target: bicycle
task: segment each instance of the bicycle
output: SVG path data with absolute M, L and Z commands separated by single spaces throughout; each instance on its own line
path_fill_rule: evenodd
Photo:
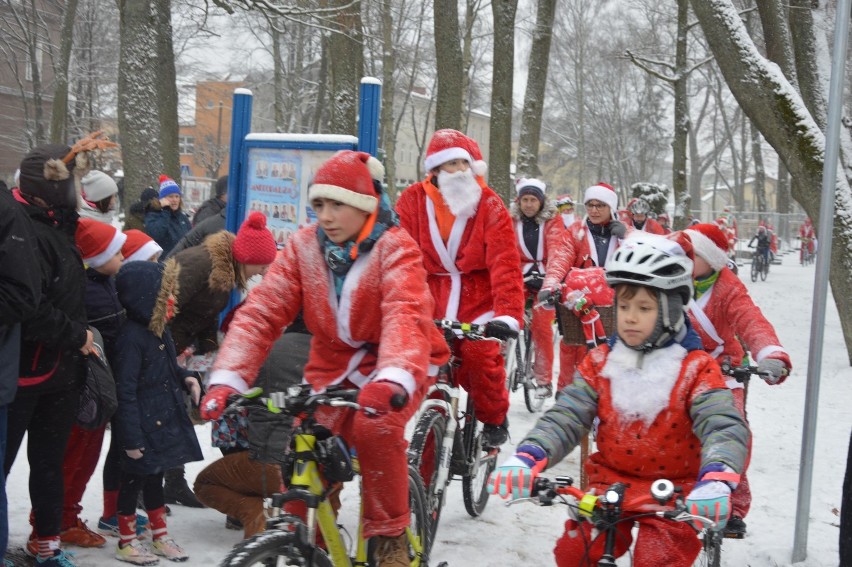
M 511 393 L 517 391 L 520 387 L 524 387 L 524 399 L 527 410 L 532 413 L 540 412 L 545 400 L 549 396 L 545 396 L 538 385 L 534 372 L 536 355 L 532 339 L 532 310 L 534 306 L 534 299 L 527 301 L 524 312 L 523 327 L 516 338 L 506 341 L 504 350 L 507 390 Z M 524 278 L 525 284 L 531 280 L 542 281 L 544 277 L 540 274 L 533 274 Z
M 801 238 L 800 259 L 800 263 L 803 267 L 813 263 L 815 260 L 815 253 L 813 250 L 813 239 L 807 238 Z
M 424 484 L 430 531 L 427 541 L 427 552 L 434 541 L 449 483 L 455 475 L 461 477 L 465 509 L 470 516 L 477 517 L 483 513 L 488 501 L 487 479 L 495 468 L 499 448 L 483 446 L 482 425 L 477 419 L 471 396 L 467 396 L 466 404 L 461 406 L 461 390 L 453 373 L 460 362 L 452 355 L 450 360 L 439 369 L 437 380 L 430 390 L 420 409 L 409 448 L 409 463 L 419 472 Z M 445 320 L 434 321 L 444 332 L 448 342 L 452 345 L 455 340 L 501 340 L 486 336 L 485 325 L 468 324 Z M 462 337 L 455 336 L 457 331 Z
M 240 397 L 228 406 L 227 413 L 233 413 L 245 406 L 263 407 L 272 412 L 300 418 L 301 422 L 294 428 L 288 463 L 282 467 L 283 477 L 289 479 L 287 492 L 273 494 L 267 501 L 268 512 L 266 530 L 237 544 L 220 564 L 224 567 L 271 566 L 336 567 L 373 566 L 373 542 L 364 540 L 360 523 L 353 555 L 351 538 L 342 526 L 338 525 L 335 512 L 328 498 L 334 483 L 352 480 L 359 469 L 357 456 L 352 455 L 341 437 L 334 435 L 315 421 L 314 414 L 321 406 L 342 407 L 369 412 L 371 408 L 363 408 L 356 402 L 359 390 L 333 386 L 318 394 L 312 394 L 310 384 L 291 387 L 287 393 L 273 393 L 264 401 L 253 391 L 253 397 Z M 428 548 L 426 544 L 429 533 L 425 494 L 417 468 L 408 465 L 409 498 L 411 509 L 411 525 L 406 529 L 411 567 L 426 567 L 428 563 Z M 301 500 L 307 508 L 306 519 L 283 512 L 285 503 Z M 316 544 L 317 528 L 324 539 L 326 550 Z
M 765 281 L 769 272 L 769 263 L 759 247 L 752 256 L 751 268 L 751 272 L 750 274 L 752 282 L 756 282 L 759 276 L 761 281 Z
M 617 567 L 615 552 L 618 525 L 627 522 L 632 523 L 643 517 L 660 517 L 676 522 L 688 522 L 696 531 L 697 536 L 702 539 L 702 549 L 695 565 L 702 567 L 720 567 L 723 532 L 712 519 L 689 513 L 680 489 L 667 479 L 654 480 L 649 494 L 627 501 L 624 496 L 629 486 L 619 482 L 608 487 L 602 495 L 587 493 L 573 486 L 573 478 L 566 476 L 559 476 L 552 479 L 540 476 L 534 481 L 530 496 L 507 502 L 507 506 L 529 501 L 541 506 L 552 506 L 555 502 L 568 506 L 570 515 L 577 523 L 590 522 L 598 532 L 595 538 L 604 537 L 604 551 L 594 567 Z M 586 541 L 586 554 L 577 563 L 593 567 L 589 554 L 593 541 Z M 703 528 L 695 528 L 696 523 L 701 524 Z

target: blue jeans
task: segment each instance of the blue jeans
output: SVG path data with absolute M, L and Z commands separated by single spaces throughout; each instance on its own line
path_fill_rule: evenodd
M 7 549 L 8 539 L 8 506 L 6 492 L 6 479 L 4 471 L 4 461 L 6 449 L 7 429 L 7 420 L 8 406 L 3 404 L 0 408 L 0 560 L 2 560 Z

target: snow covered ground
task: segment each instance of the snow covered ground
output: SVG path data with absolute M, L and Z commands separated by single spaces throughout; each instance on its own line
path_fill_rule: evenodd
M 793 358 L 794 372 L 783 385 L 771 387 L 755 379 L 749 396 L 748 413 L 754 435 L 754 450 L 749 474 L 754 498 L 752 509 L 747 519 L 749 534 L 745 540 L 725 540 L 722 563 L 731 567 L 793 566 L 791 559 L 799 470 L 814 267 L 800 268 L 797 255 L 784 256 L 782 265 L 773 265 L 767 282 L 746 283 L 756 301 L 773 324 Z M 473 520 L 465 514 L 459 482 L 453 482 L 433 552 L 433 564 L 447 560 L 451 566 L 494 565 L 553 565 L 552 549 L 566 516 L 564 507 L 541 508 L 522 503 L 508 508 L 498 499 L 492 498 L 482 517 Z M 808 558 L 799 567 L 836 566 L 838 562 L 838 513 L 852 417 L 852 377 L 833 300 L 828 304 L 814 468 L 814 486 L 810 512 Z M 242 534 L 224 529 L 224 517 L 211 509 L 198 510 L 173 505 L 168 531 L 190 552 L 190 565 L 216 565 Z M 23 447 L 8 480 L 10 527 L 10 549 L 21 547 L 27 539 L 29 503 L 25 451 Z M 116 565 L 113 539 L 105 549 L 75 550 L 78 566 Z M 513 441 L 518 442 L 536 419 L 526 411 L 521 397 L 515 397 L 510 416 Z M 84 498 L 83 518 L 95 525 L 101 510 L 100 467 Z M 344 521 L 354 533 L 352 510 L 356 509 L 353 486 L 344 491 Z M 555 474 L 579 475 L 577 451 L 551 471 Z M 209 426 L 198 426 L 197 431 L 208 460 L 218 458 L 219 452 L 209 447 Z M 205 464 L 195 463 L 186 466 L 191 481 Z

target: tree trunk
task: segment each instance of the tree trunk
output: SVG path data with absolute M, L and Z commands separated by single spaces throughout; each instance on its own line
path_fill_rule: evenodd
M 513 198 L 510 174 L 512 147 L 512 104 L 514 63 L 514 31 L 517 0 L 492 0 L 493 27 L 496 31 L 493 40 L 493 67 L 489 154 L 489 184 L 507 203 Z
M 791 42 L 790 27 L 788 23 L 789 7 L 786 0 L 755 0 L 760 17 L 766 49 L 766 54 L 768 59 L 778 64 L 785 76 L 792 85 L 797 86 L 797 77 L 793 47 Z
M 750 132 L 751 136 L 752 155 L 754 163 L 754 169 L 755 173 L 753 181 L 753 190 L 757 203 L 757 208 L 760 214 L 761 220 L 768 222 L 767 212 L 769 211 L 766 194 L 766 178 L 761 145 L 761 136 L 755 124 L 751 122 Z
M 755 124 L 786 165 L 793 181 L 793 195 L 813 219 L 818 219 L 825 145 L 824 135 L 791 84 L 762 58 L 748 36 L 733 4 L 722 0 L 711 2 L 704 0 L 692 0 L 693 9 L 729 87 L 744 111 Z M 835 212 L 830 279 L 832 293 L 839 312 L 850 362 L 852 365 L 852 236 L 845 228 L 852 218 L 852 194 L 845 176 L 839 176 L 835 188 Z M 800 85 L 803 80 L 801 71 L 803 66 L 797 63 Z M 811 65 L 817 68 L 816 61 L 811 60 Z M 794 21 L 803 16 L 798 13 Z M 796 53 L 797 62 L 801 54 Z
M 157 77 L 155 93 L 158 97 L 158 103 L 160 127 L 160 140 L 163 163 L 163 172 L 180 184 L 182 183 L 179 153 L 179 134 L 178 101 L 174 51 L 172 39 L 173 34 L 171 22 L 171 0 L 154 0 L 154 12 L 156 20 L 156 26 L 154 30 L 157 46 Z
M 324 34 L 321 40 L 321 53 L 320 66 L 318 80 L 318 89 L 316 105 L 313 115 L 311 133 L 320 133 L 325 130 L 322 123 L 323 111 L 326 105 L 326 95 L 328 82 L 329 78 L 328 63 L 329 46 L 330 42 L 328 35 Z
M 395 54 L 393 38 L 393 16 L 391 2 L 383 2 L 381 6 L 382 32 L 382 102 L 380 114 L 380 147 L 383 151 L 387 185 L 389 197 L 393 203 L 396 197 L 395 156 L 394 115 L 394 97 L 396 88 L 394 80 Z
M 675 77 L 672 85 L 674 92 L 674 134 L 672 144 L 673 151 L 672 174 L 673 189 L 676 206 L 674 210 L 673 226 L 676 231 L 686 227 L 686 217 L 690 207 L 690 201 L 687 183 L 687 148 L 690 126 L 689 122 L 688 77 L 688 51 L 687 40 L 688 30 L 689 0 L 677 0 L 677 36 L 675 54 Z
M 73 33 L 78 0 L 67 0 L 64 11 L 62 27 L 60 33 L 60 45 L 59 54 L 54 69 L 54 78 L 56 85 L 51 114 L 50 141 L 54 143 L 64 143 L 68 141 L 67 123 L 68 119 L 68 74 L 73 38 Z
M 357 135 L 358 91 L 363 72 L 364 63 L 363 52 L 363 38 L 360 2 L 356 2 L 350 6 L 337 12 L 334 17 L 337 24 L 337 32 L 330 35 L 329 42 L 330 60 L 331 94 L 333 102 L 331 109 L 331 133 Z M 332 0 L 329 4 L 341 7 L 349 5 L 349 0 Z
M 274 94 L 273 107 L 275 131 L 280 133 L 285 131 L 284 106 L 284 87 L 281 42 L 281 33 L 277 30 L 282 20 L 273 17 L 269 19 L 270 30 L 273 52 L 273 80 Z
M 121 34 L 118 79 L 118 123 L 122 138 L 121 148 L 125 178 L 125 203 L 136 202 L 145 186 L 154 185 L 163 168 L 163 161 L 160 142 L 161 138 L 157 89 L 160 81 L 157 62 L 153 56 L 158 50 L 155 27 L 159 23 L 152 15 L 152 5 L 155 0 L 119 0 Z
M 538 158 L 544 98 L 548 71 L 548 66 L 555 13 L 556 0 L 539 0 L 535 30 L 533 36 L 529 60 L 527 81 L 518 151 L 517 168 L 519 174 L 537 177 L 541 174 L 538 164 Z
M 791 204 L 790 183 L 789 174 L 784 164 L 779 159 L 777 171 L 777 187 L 776 191 L 777 199 L 777 211 L 780 215 L 779 232 L 783 239 L 789 242 L 792 236 L 788 217 L 791 210 Z
M 810 114 L 821 130 L 826 127 L 827 105 L 820 82 L 818 65 L 815 64 L 818 56 L 816 49 L 813 16 L 811 9 L 812 0 L 790 0 L 790 6 L 796 16 L 790 20 L 791 39 L 795 60 L 795 66 L 799 91 Z
M 464 78 L 458 18 L 458 2 L 454 0 L 435 0 L 433 4 L 434 10 L 434 30 L 436 59 L 437 99 L 435 109 L 435 129 L 450 128 L 460 130 L 461 126 L 463 91 Z

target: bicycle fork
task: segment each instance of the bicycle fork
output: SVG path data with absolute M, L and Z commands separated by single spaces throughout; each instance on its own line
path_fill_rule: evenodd
M 441 442 L 438 473 L 435 484 L 440 491 L 442 499 L 444 495 L 445 487 L 449 480 L 458 422 L 456 418 L 457 414 L 459 398 L 459 387 L 444 387 L 438 386 L 437 388 L 449 396 L 449 402 L 445 399 L 427 399 L 422 410 L 435 408 L 448 416 L 446 428 Z

